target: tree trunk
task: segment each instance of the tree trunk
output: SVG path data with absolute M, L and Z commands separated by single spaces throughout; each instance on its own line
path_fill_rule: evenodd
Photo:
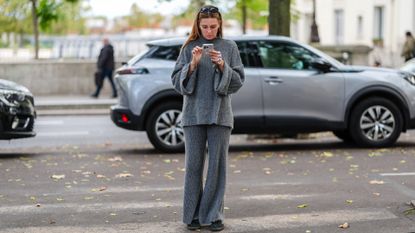
M 272 35 L 279 35 L 290 36 L 290 0 L 269 0 L 269 34 Z
M 246 34 L 247 22 L 247 11 L 246 0 L 242 0 L 242 30 L 243 34 Z
M 32 4 L 32 15 L 33 29 L 35 45 L 35 54 L 34 58 L 37 59 L 39 59 L 39 34 L 38 23 L 37 6 L 37 0 L 30 0 Z

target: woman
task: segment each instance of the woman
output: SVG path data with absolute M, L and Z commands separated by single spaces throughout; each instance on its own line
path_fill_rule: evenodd
M 183 221 L 191 231 L 208 225 L 211 231 L 219 231 L 224 229 L 223 218 L 223 206 L 226 176 L 226 163 L 228 151 L 230 134 L 233 127 L 233 118 L 230 94 L 234 93 L 239 90 L 243 83 L 244 79 L 243 67 L 236 43 L 229 40 L 222 39 L 222 17 L 217 7 L 211 6 L 205 6 L 200 9 L 194 21 L 191 34 L 182 48 L 172 75 L 172 82 L 176 90 L 184 96 L 182 123 L 185 137 L 185 146 L 186 168 L 184 194 Z M 205 159 L 206 141 L 208 145 L 208 167 L 206 183 L 203 189 L 203 171 Z M 203 44 L 213 44 L 213 49 L 203 49 Z

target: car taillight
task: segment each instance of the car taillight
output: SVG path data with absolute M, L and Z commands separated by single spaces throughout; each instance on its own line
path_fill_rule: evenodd
M 129 67 L 131 68 L 123 68 L 119 70 L 117 70 L 117 74 L 123 75 L 128 74 L 147 74 L 149 73 L 148 69 L 144 68 L 133 68 Z
M 129 123 L 129 119 L 127 115 L 126 114 L 122 114 L 121 117 L 122 122 L 125 123 Z

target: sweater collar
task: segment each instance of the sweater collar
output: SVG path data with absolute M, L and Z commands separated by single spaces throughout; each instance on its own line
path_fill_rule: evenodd
M 213 43 L 217 40 L 219 39 L 217 37 L 211 40 L 208 40 L 202 36 L 200 36 L 199 39 L 200 42 L 203 43 Z

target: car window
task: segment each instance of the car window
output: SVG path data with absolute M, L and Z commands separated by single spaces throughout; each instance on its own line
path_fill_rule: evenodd
M 299 70 L 311 70 L 313 69 L 310 64 L 311 59 L 318 56 L 312 53 L 306 49 L 298 45 L 290 43 L 267 41 L 258 41 L 258 47 L 259 55 L 262 62 L 263 67 L 266 68 L 292 69 Z
M 146 58 L 150 58 L 159 59 L 176 61 L 179 55 L 181 46 L 157 46 L 155 50 L 150 53 L 149 52 L 146 56 Z
M 261 59 L 259 58 L 258 53 L 258 48 L 256 42 L 250 41 L 238 41 L 237 43 L 236 41 L 239 50 L 241 59 L 244 66 L 245 67 L 262 67 Z

